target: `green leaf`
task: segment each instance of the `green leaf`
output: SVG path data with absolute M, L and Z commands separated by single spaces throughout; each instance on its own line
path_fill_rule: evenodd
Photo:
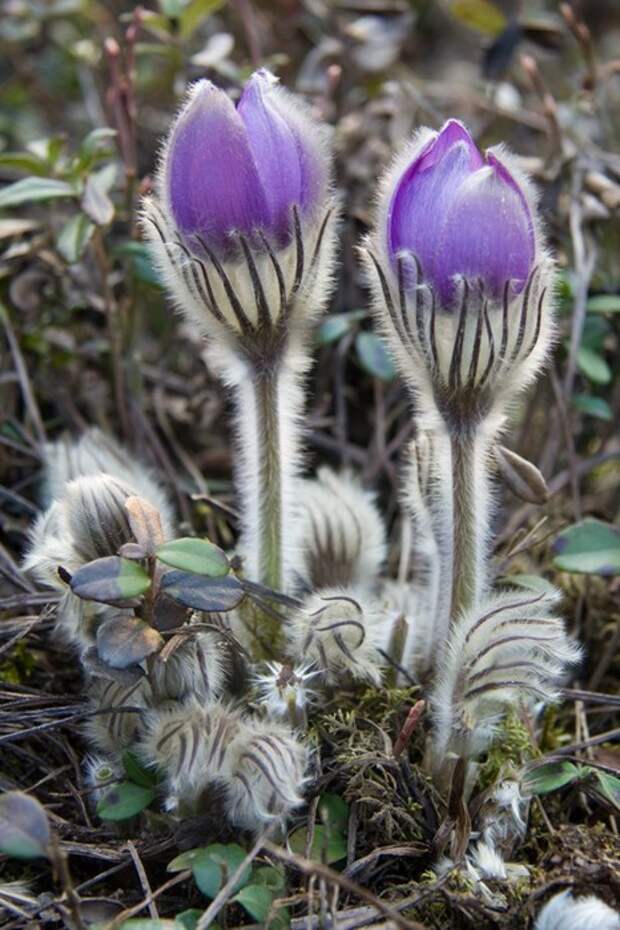
M 68 264 L 73 264 L 80 259 L 94 232 L 96 226 L 82 213 L 77 213 L 64 226 L 57 239 L 57 249 Z
M 593 350 L 599 354 L 604 348 L 605 340 L 612 330 L 609 321 L 600 315 L 586 315 L 580 345 Z
M 196 927 L 199 920 L 202 915 L 203 911 L 195 908 L 190 908 L 176 915 L 175 920 L 175 927 L 178 930 L 195 930 Z M 218 925 L 215 923 L 209 923 L 209 930 L 218 930 Z
M 595 313 L 616 313 L 620 312 L 620 294 L 614 295 L 597 295 L 590 298 L 587 303 L 587 311 Z
M 358 333 L 355 342 L 358 359 L 363 368 L 371 375 L 387 382 L 393 380 L 396 376 L 396 369 L 391 356 L 381 339 L 373 332 L 363 331 Z
M 242 905 L 252 918 L 259 923 L 264 924 L 268 916 L 272 906 L 274 898 L 274 893 L 267 887 L 263 884 L 252 884 L 243 888 L 232 900 Z
M 101 819 L 112 821 L 122 821 L 130 818 L 138 814 L 150 805 L 156 797 L 155 789 L 142 786 L 129 781 L 124 781 L 108 789 L 97 804 L 97 813 Z
M 139 617 L 120 615 L 103 621 L 97 629 L 96 638 L 97 652 L 101 660 L 114 669 L 125 669 L 138 664 L 150 655 L 159 652 L 163 645 L 163 639 L 160 633 Z
M 89 158 L 103 149 L 107 151 L 110 149 L 110 144 L 117 135 L 117 130 L 110 127 L 100 127 L 91 131 L 84 139 L 81 146 L 81 153 L 85 156 Z
M 0 155 L 0 167 L 11 168 L 24 171 L 37 176 L 48 174 L 49 169 L 46 162 L 34 154 L 27 152 L 2 152 Z
M 265 885 L 269 889 L 274 892 L 283 892 L 286 886 L 286 880 L 284 872 L 281 868 L 272 865 L 256 867 L 252 876 L 253 883 Z
M 572 763 L 567 761 L 559 761 L 541 765 L 525 774 L 521 781 L 522 791 L 527 794 L 542 795 L 558 790 L 575 781 L 581 777 L 580 769 Z
M 180 571 L 169 571 L 162 578 L 162 588 L 167 595 L 186 607 L 206 612 L 225 612 L 233 609 L 239 605 L 245 596 L 244 590 L 236 577 L 230 576 L 218 579 L 213 579 L 203 576 Z
M 319 861 L 323 861 L 328 865 L 345 859 L 347 854 L 347 844 L 345 835 L 342 831 L 322 825 L 316 825 L 310 852 L 310 858 Z M 290 848 L 299 855 L 304 855 L 308 839 L 308 827 L 300 827 L 289 836 Z
M 610 773 L 600 770 L 595 770 L 595 776 L 598 781 L 601 793 L 614 807 L 620 811 L 620 779 Z
M 114 250 L 114 254 L 122 256 L 125 255 L 131 259 L 133 266 L 133 270 L 137 279 L 145 283 L 159 287 L 161 287 L 161 281 L 152 259 L 151 253 L 148 245 L 143 242 L 132 242 L 120 243 Z
M 13 791 L 0 795 L 0 852 L 13 858 L 28 859 L 46 857 L 51 836 L 48 818 L 44 808 L 36 799 L 20 791 Z
M 101 170 L 92 173 L 87 177 L 81 203 L 83 211 L 98 225 L 103 226 L 108 225 L 114 217 L 115 207 L 108 194 L 116 179 L 117 169 L 115 164 L 105 166 Z
M 188 39 L 204 20 L 223 5 L 224 0 L 190 0 L 183 11 L 180 18 L 181 24 L 180 33 L 181 39 Z
M 219 891 L 245 859 L 247 854 L 238 844 L 233 843 L 229 844 L 214 844 L 196 851 L 197 855 L 191 859 L 191 863 L 194 879 L 198 887 L 207 897 L 214 898 Z M 232 892 L 239 890 L 249 881 L 251 873 L 251 867 L 247 866 Z
M 223 551 L 208 540 L 189 537 L 174 540 L 159 547 L 156 551 L 156 555 L 159 560 L 172 567 L 188 572 L 213 577 L 220 577 L 228 574 L 230 567 L 228 558 Z
M 603 398 L 592 395 L 584 394 L 577 394 L 572 397 L 572 404 L 575 409 L 587 415 L 595 417 L 602 420 L 609 421 L 613 421 L 613 412 L 608 402 Z
M 178 855 L 167 865 L 167 872 L 174 873 L 193 868 L 193 861 L 204 851 L 204 847 L 200 847 L 194 849 L 188 850 Z
M 467 26 L 487 36 L 496 37 L 503 31 L 507 24 L 506 17 L 496 5 L 488 0 L 454 0 L 450 5 L 450 12 L 454 17 Z
M 345 800 L 337 794 L 329 793 L 323 793 L 320 797 L 318 808 L 321 819 L 336 829 L 346 833 L 348 827 L 349 815 L 349 806 Z
M 562 531 L 553 543 L 554 566 L 562 571 L 609 576 L 620 574 L 620 527 L 592 518 L 587 518 L 580 522 Z
M 128 779 L 132 782 L 143 787 L 150 788 L 156 787 L 160 783 L 161 779 L 160 773 L 154 769 L 145 767 L 135 754 L 129 750 L 122 753 L 121 759 L 124 771 Z
M 579 369 L 588 379 L 594 383 L 604 385 L 609 384 L 612 379 L 612 372 L 607 362 L 602 356 L 592 349 L 586 346 L 581 346 L 578 351 L 577 357 L 577 361 Z
M 36 177 L 28 177 L 6 186 L 0 192 L 0 209 L 19 205 L 23 203 L 48 200 L 76 196 L 76 191 L 73 185 L 66 182 L 50 178 Z
M 105 603 L 111 603 L 133 599 L 143 594 L 150 588 L 151 580 L 144 568 L 138 563 L 115 556 L 111 556 L 92 561 L 83 566 L 73 575 L 70 585 L 73 593 L 82 599 Z
M 504 575 L 500 580 L 502 584 L 509 585 L 516 585 L 520 587 L 540 593 L 550 593 L 556 590 L 555 586 L 549 581 L 543 577 L 535 575 L 525 574 Z
M 338 340 L 347 332 L 351 330 L 355 323 L 365 318 L 367 314 L 365 310 L 355 310 L 350 312 L 335 314 L 330 314 L 321 324 L 317 333 L 317 341 L 319 345 L 328 345 Z

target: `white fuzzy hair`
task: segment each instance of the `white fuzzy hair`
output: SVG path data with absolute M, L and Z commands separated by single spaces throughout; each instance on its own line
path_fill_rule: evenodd
M 568 889 L 553 896 L 544 906 L 539 913 L 532 930 L 620 930 L 620 913 L 610 907 L 600 899 L 593 895 L 575 898 Z
M 302 789 L 306 781 L 306 771 L 309 759 L 309 751 L 287 726 L 270 721 L 251 720 L 233 742 L 232 751 L 236 757 L 233 776 L 230 783 L 229 802 L 229 817 L 233 825 L 245 829 L 256 831 L 268 825 L 282 823 L 289 814 L 303 803 Z
M 151 670 L 151 676 L 154 690 L 161 699 L 185 701 L 194 698 L 200 702 L 212 701 L 221 695 L 226 684 L 225 654 L 222 649 L 222 638 L 217 632 L 206 630 L 188 637 L 165 661 L 158 656 Z
M 335 587 L 320 590 L 309 595 L 303 600 L 301 609 L 292 612 L 286 631 L 288 653 L 295 659 L 312 662 L 327 682 L 335 684 L 341 680 L 343 673 L 348 673 L 352 678 L 378 683 L 381 677 L 383 660 L 378 650 L 384 646 L 390 621 L 389 611 L 382 609 L 381 603 L 354 588 Z
M 133 746 L 143 728 L 143 718 L 151 698 L 150 687 L 146 678 L 142 678 L 133 684 L 129 685 L 103 678 L 95 678 L 87 685 L 86 692 L 92 709 L 101 712 L 90 717 L 84 727 L 86 737 L 95 749 L 109 756 L 112 760 L 116 759 L 123 750 Z M 113 710 L 113 708 L 136 708 L 135 710 Z
M 466 612 L 458 618 L 451 631 L 431 695 L 434 722 L 433 751 L 435 771 L 441 770 L 449 754 L 472 760 L 486 749 L 494 737 L 498 722 L 508 709 L 521 701 L 530 704 L 534 701 L 553 702 L 559 697 L 559 686 L 566 674 L 567 667 L 580 661 L 581 648 L 567 636 L 563 622 L 555 613 L 561 595 L 556 591 L 535 595 L 517 591 L 505 591 L 488 597 L 479 607 Z
M 506 856 L 510 856 L 517 843 L 524 838 L 526 831 L 526 817 L 529 804 L 529 800 L 521 794 L 519 781 L 507 779 L 494 786 L 491 795 L 482 807 L 478 825 L 483 841 Z
M 424 603 L 424 585 L 419 590 L 416 584 L 388 579 L 382 583 L 376 600 L 385 618 L 383 625 L 383 640 L 380 647 L 392 661 L 407 673 L 397 672 L 396 683 L 404 685 L 411 683 L 411 679 L 418 680 L 418 669 L 414 658 L 417 650 L 416 643 L 418 632 L 418 623 L 421 613 L 420 605 Z
M 292 665 L 279 662 L 267 662 L 263 671 L 255 673 L 253 683 L 258 695 L 258 703 L 268 718 L 272 720 L 302 724 L 306 718 L 308 707 L 316 701 L 317 694 L 312 686 L 319 672 L 308 664 Z
M 200 703 L 195 700 L 183 705 L 163 705 L 151 711 L 146 718 L 145 731 L 139 747 L 140 754 L 146 763 L 164 772 L 169 796 L 169 807 L 173 807 L 176 800 L 191 804 L 196 802 L 209 783 L 219 782 L 229 783 L 233 773 L 236 755 L 232 747 L 243 726 L 240 713 L 225 705 L 216 702 Z
M 484 842 L 479 842 L 471 852 L 468 858 L 480 879 L 505 880 L 507 876 L 506 865 L 502 857 L 494 847 Z
M 67 484 L 77 478 L 94 476 L 105 473 L 131 488 L 134 494 L 143 498 L 153 505 L 160 513 L 166 538 L 170 538 L 174 534 L 175 518 L 169 499 L 155 471 L 118 442 L 115 438 L 96 427 L 90 427 L 78 439 L 64 438 L 47 444 L 45 448 L 45 462 L 44 485 L 47 502 L 60 499 L 63 495 Z
M 416 396 L 422 425 L 433 427 L 452 405 L 459 387 L 461 395 L 484 392 L 483 415 L 501 426 L 507 403 L 532 380 L 544 361 L 553 337 L 553 305 L 554 265 L 546 249 L 533 185 L 516 158 L 501 145 L 487 150 L 512 176 L 522 192 L 532 217 L 535 247 L 532 275 L 520 295 L 506 292 L 506 309 L 501 298 L 473 299 L 474 282 L 457 281 L 457 307 L 463 298 L 463 313 L 453 308 L 441 308 L 431 285 L 417 275 L 415 263 L 407 253 L 397 256 L 409 281 L 414 280 L 414 286 L 401 294 L 393 259 L 388 250 L 388 220 L 393 196 L 403 174 L 439 134 L 422 127 L 396 156 L 380 182 L 373 231 L 364 241 L 361 253 L 372 295 L 372 309 L 380 331 L 394 355 L 402 375 Z M 457 341 L 461 341 L 460 355 L 453 359 Z M 469 300 L 465 303 L 466 286 L 470 289 Z
M 384 523 L 376 504 L 376 494 L 363 488 L 359 479 L 350 470 L 338 474 L 326 466 L 318 469 L 316 478 L 303 481 L 299 486 L 300 515 L 298 532 L 301 551 L 301 573 L 311 589 L 335 586 L 353 587 L 371 592 L 376 586 L 378 577 L 387 553 L 386 533 Z

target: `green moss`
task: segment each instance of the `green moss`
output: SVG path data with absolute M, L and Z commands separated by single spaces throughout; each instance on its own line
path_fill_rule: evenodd
M 480 768 L 478 784 L 480 789 L 484 789 L 494 784 L 501 776 L 505 778 L 510 771 L 514 772 L 522 768 L 525 763 L 541 755 L 540 750 L 532 743 L 529 730 L 516 712 L 511 711 L 504 720 L 500 732 Z

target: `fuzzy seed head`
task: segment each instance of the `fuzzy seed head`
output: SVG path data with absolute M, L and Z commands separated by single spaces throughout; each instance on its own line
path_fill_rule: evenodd
M 576 898 L 567 890 L 553 896 L 544 906 L 540 912 L 534 925 L 534 930 L 620 930 L 620 914 L 594 895 Z
M 554 702 L 558 696 L 558 689 L 570 666 L 579 662 L 581 648 L 567 636 L 563 622 L 555 613 L 560 596 L 558 592 L 536 594 L 520 591 L 507 591 L 490 597 L 478 607 L 462 615 L 451 631 L 431 698 L 435 723 L 434 743 L 435 765 L 441 768 L 447 753 L 453 753 L 471 759 L 479 755 L 492 742 L 499 720 L 516 703 Z
M 152 670 L 152 674 L 155 691 L 164 699 L 180 701 L 195 699 L 201 702 L 213 701 L 221 695 L 226 685 L 225 651 L 221 637 L 214 631 L 203 631 L 187 637 L 183 643 L 165 660 L 156 661 Z
M 327 467 L 319 468 L 315 479 L 302 481 L 299 490 L 300 507 L 299 524 L 299 539 L 302 552 L 302 574 L 311 589 L 339 586 L 370 590 L 374 587 L 387 552 L 386 531 L 373 493 L 363 489 L 359 480 L 352 472 L 337 473 Z
M 254 683 L 258 693 L 260 705 L 265 711 L 267 717 L 273 720 L 302 722 L 305 718 L 308 707 L 317 699 L 312 685 L 318 674 L 317 670 L 310 665 L 302 665 L 294 666 L 277 662 L 266 663 L 266 670 L 255 676 Z
M 382 647 L 385 641 L 388 620 L 386 614 L 377 603 L 355 589 L 337 588 L 327 588 L 310 595 L 303 601 L 303 606 L 292 615 L 287 632 L 288 650 L 291 655 L 302 657 L 313 664 L 328 683 L 336 684 L 344 673 L 355 679 L 378 683 L 381 676 L 382 660 L 378 649 Z
M 96 750 L 113 759 L 136 742 L 143 726 L 143 718 L 151 698 L 150 688 L 146 679 L 142 678 L 134 684 L 128 685 L 102 678 L 94 678 L 87 687 L 86 692 L 92 709 L 101 712 L 89 718 L 85 726 L 85 735 Z
M 308 763 L 308 751 L 305 745 L 299 741 L 288 727 L 269 721 L 253 721 L 245 726 L 236 739 L 233 748 L 236 758 L 234 772 L 230 785 L 230 805 L 229 816 L 232 823 L 241 828 L 257 831 L 269 825 L 281 823 L 292 811 L 303 803 L 302 790 L 306 780 L 306 771 Z

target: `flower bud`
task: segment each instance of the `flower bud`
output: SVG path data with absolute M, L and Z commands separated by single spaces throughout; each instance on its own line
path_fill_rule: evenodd
M 484 418 L 531 379 L 545 357 L 551 334 L 552 265 L 544 247 L 531 185 L 502 146 L 481 154 L 463 124 L 450 119 L 438 134 L 426 129 L 418 133 L 384 178 L 375 228 L 366 243 L 365 261 L 375 300 L 375 314 L 407 380 L 418 394 L 426 411 L 438 411 L 451 426 L 461 426 Z
M 343 673 L 354 679 L 379 683 L 383 662 L 379 649 L 383 648 L 389 633 L 390 616 L 379 605 L 354 589 L 329 588 L 320 590 L 308 596 L 303 602 L 302 607 L 291 616 L 287 632 L 290 654 L 311 662 L 328 683 L 333 684 L 342 680 Z
M 335 210 L 331 190 L 331 163 L 324 132 L 301 102 L 277 85 L 276 79 L 263 68 L 249 79 L 236 108 L 226 93 L 204 79 L 193 86 L 166 142 L 158 177 L 157 196 L 145 204 L 144 226 L 162 276 L 181 310 L 199 325 L 201 331 L 253 356 L 258 346 L 273 355 L 283 345 L 286 326 L 295 319 L 303 329 L 321 309 L 330 291 L 326 287 L 333 259 Z

